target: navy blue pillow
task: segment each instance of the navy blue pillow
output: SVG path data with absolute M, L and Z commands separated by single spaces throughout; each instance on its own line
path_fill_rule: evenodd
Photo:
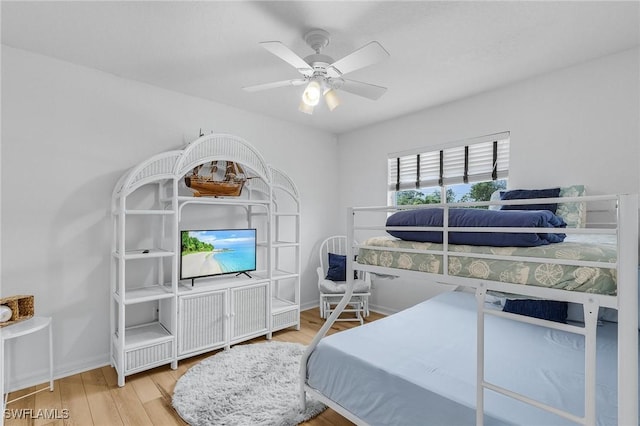
M 507 191 L 501 194 L 501 200 L 514 200 L 525 199 L 548 198 L 558 198 L 560 193 L 560 187 L 557 188 L 553 188 L 538 190 L 526 190 L 520 189 Z M 505 205 L 501 206 L 501 210 L 548 210 L 555 214 L 557 209 L 557 203 L 552 203 L 548 204 L 539 204 L 517 205 Z
M 499 233 L 477 232 L 449 232 L 449 244 L 462 244 L 507 247 L 505 246 L 524 247 L 530 247 L 563 241 L 566 235 L 562 233 L 548 233 L 556 228 L 566 227 L 566 223 L 560 218 L 549 211 L 544 210 L 530 211 L 519 210 L 505 211 L 494 210 L 453 208 L 449 210 L 449 224 L 450 228 L 461 227 L 532 227 L 541 228 L 541 232 L 537 234 L 531 233 Z M 397 211 L 386 220 L 386 227 L 416 226 L 442 227 L 443 223 L 443 208 L 425 208 L 423 209 Z M 389 230 L 388 233 L 400 239 L 414 241 L 443 243 L 442 231 L 415 231 Z
M 546 300 L 524 299 L 507 299 L 504 306 L 503 311 L 557 322 L 566 323 L 567 319 L 568 306 L 568 302 Z
M 333 281 L 346 281 L 346 256 L 332 253 L 328 253 L 328 261 L 329 265 L 327 273 L 325 279 Z M 358 279 L 358 272 L 354 269 L 354 279 Z
M 346 281 L 346 256 L 332 253 L 328 253 L 328 263 L 329 265 L 326 277 L 324 277 L 328 280 L 335 281 Z

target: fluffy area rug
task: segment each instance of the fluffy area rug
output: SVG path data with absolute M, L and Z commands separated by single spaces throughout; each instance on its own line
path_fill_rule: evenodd
M 307 408 L 303 413 L 299 405 L 299 372 L 300 362 L 305 346 L 300 344 L 271 341 L 264 343 L 234 346 L 229 350 L 222 351 L 206 359 L 189 369 L 178 381 L 174 389 L 173 406 L 184 420 L 191 425 L 296 425 L 319 414 L 327 407 L 323 404 L 307 397 Z

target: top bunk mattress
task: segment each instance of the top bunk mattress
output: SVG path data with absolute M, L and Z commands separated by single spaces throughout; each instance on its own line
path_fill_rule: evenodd
M 321 341 L 309 358 L 307 372 L 309 385 L 371 425 L 415 425 L 419 424 L 452 425 L 475 424 L 476 378 L 476 301 L 473 293 L 451 292 L 442 294 L 399 313 L 365 325 L 328 336 Z M 485 380 L 580 416 L 584 415 L 584 338 L 578 335 L 486 315 L 485 340 Z M 615 323 L 607 323 L 597 328 L 597 425 L 617 425 L 617 328 Z M 575 423 L 485 389 L 485 425 L 566 425 Z
M 449 252 L 469 254 L 461 256 L 449 256 L 448 274 L 454 276 L 482 279 L 517 284 L 538 286 L 550 288 L 607 295 L 616 295 L 616 270 L 611 268 L 602 268 L 518 260 L 509 260 L 509 256 L 602 262 L 615 263 L 617 259 L 617 253 L 615 236 L 603 235 L 575 235 L 567 237 L 564 242 L 532 247 L 498 247 L 449 244 Z M 436 254 L 409 252 L 402 249 L 441 251 L 444 246 L 438 243 L 407 241 L 386 236 L 369 238 L 361 245 L 377 247 L 374 249 L 360 248 L 357 260 L 358 264 L 442 274 L 442 255 Z M 504 259 L 483 259 L 472 256 L 474 253 L 504 256 Z M 400 250 L 384 250 L 385 247 Z

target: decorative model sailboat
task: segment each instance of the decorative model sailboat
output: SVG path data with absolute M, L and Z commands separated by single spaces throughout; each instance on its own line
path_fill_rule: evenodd
M 204 164 L 195 167 L 190 174 L 185 175 L 185 183 L 192 191 L 194 196 L 198 197 L 203 196 L 239 196 L 247 179 L 244 171 L 240 165 L 231 161 L 212 161 L 208 167 L 210 171 L 209 175 L 201 173 L 204 166 Z

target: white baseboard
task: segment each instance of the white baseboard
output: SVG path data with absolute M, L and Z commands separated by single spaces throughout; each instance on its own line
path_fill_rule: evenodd
M 382 314 L 387 316 L 395 313 L 400 312 L 396 309 L 390 308 L 378 305 L 369 305 L 369 309 L 374 312 Z
M 370 311 L 382 314 L 387 316 L 398 312 L 400 310 L 377 305 L 369 305 Z M 312 309 L 318 309 L 320 303 L 315 301 L 313 302 L 309 302 L 302 304 L 300 308 L 301 312 Z
M 398 312 L 400 310 L 377 305 L 369 305 L 370 311 L 382 314 L 387 316 Z M 316 302 L 308 302 L 301 305 L 301 312 L 312 309 L 318 309 L 320 303 Z
M 53 375 L 55 380 L 109 365 L 110 365 L 109 354 L 106 354 L 88 359 L 73 363 L 58 363 L 54 367 Z M 9 382 L 7 391 L 10 392 L 42 384 L 48 384 L 49 380 L 49 371 L 47 366 L 33 371 Z
M 300 310 L 301 312 L 307 310 L 317 308 L 319 307 L 319 302 L 317 301 L 311 301 L 313 302 L 309 302 L 302 304 L 301 303 Z

